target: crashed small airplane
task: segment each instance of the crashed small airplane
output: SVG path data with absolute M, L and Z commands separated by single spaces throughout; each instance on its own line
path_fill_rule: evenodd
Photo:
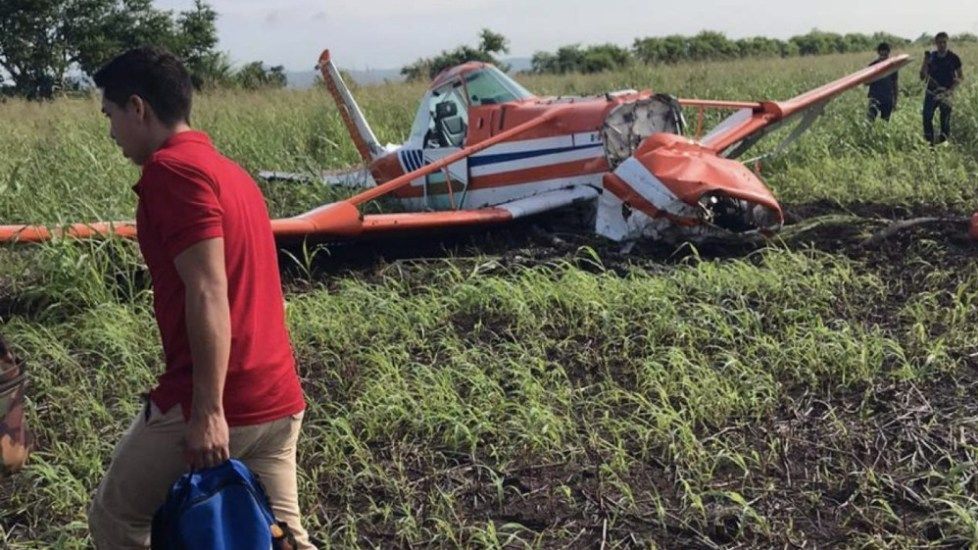
M 757 175 L 736 159 L 762 137 L 787 123 L 798 123 L 776 150 L 798 138 L 822 112 L 826 103 L 845 91 L 887 76 L 909 62 L 909 55 L 897 56 L 785 101 L 728 101 L 684 99 L 649 91 L 623 90 L 590 97 L 539 98 L 489 63 L 469 62 L 446 70 L 436 76 L 421 101 L 408 138 L 402 145 L 380 145 L 326 50 L 317 64 L 366 168 L 326 180 L 331 183 L 364 187 L 359 193 L 294 217 L 272 220 L 273 231 L 278 239 L 344 240 L 417 231 L 435 231 L 458 227 L 499 224 L 576 205 L 589 206 L 594 233 L 622 243 L 640 239 L 693 240 L 775 232 L 785 220 L 779 203 Z M 112 233 L 132 238 L 137 230 L 133 222 L 99 222 L 52 229 L 27 225 L 0 226 L 0 241 L 37 242 L 58 235 L 81 238 Z M 365 215 L 359 210 L 365 203 L 384 197 L 396 201 L 403 212 Z M 733 113 L 700 138 L 706 109 L 729 110 Z M 682 107 L 697 109 L 697 127 L 690 138 Z M 265 178 L 300 179 L 296 174 L 262 173 Z

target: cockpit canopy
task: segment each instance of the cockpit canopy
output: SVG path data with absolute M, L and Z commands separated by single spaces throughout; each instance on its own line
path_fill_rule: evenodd
M 462 147 L 467 129 L 468 109 L 471 106 L 486 105 L 529 99 L 535 96 L 500 70 L 486 63 L 468 63 L 446 71 L 438 76 L 422 100 L 412 126 L 409 142 L 420 147 Z
M 481 105 L 501 103 L 532 98 L 534 95 L 497 68 L 486 64 L 482 69 L 473 71 L 465 74 L 464 79 L 468 97 L 472 105 Z

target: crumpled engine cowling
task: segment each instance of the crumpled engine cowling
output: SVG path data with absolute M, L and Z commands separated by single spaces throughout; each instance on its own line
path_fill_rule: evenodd
M 776 231 L 784 222 L 780 206 L 767 186 L 752 172 L 739 162 L 719 157 L 712 151 L 677 135 L 658 132 L 646 138 L 631 156 L 603 178 L 604 192 L 599 202 L 596 224 L 597 233 L 617 241 L 632 240 L 643 237 L 666 238 L 673 236 L 694 240 L 707 237 L 741 233 Z
M 632 156 L 646 138 L 657 133 L 682 134 L 685 126 L 680 105 L 674 97 L 664 94 L 658 94 L 651 97 L 621 104 L 609 112 L 600 131 L 608 165 L 613 169 L 620 165 L 623 161 Z

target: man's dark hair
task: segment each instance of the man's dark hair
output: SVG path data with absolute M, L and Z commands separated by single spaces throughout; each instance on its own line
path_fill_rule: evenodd
M 97 71 L 93 77 L 95 84 L 103 90 L 104 97 L 123 108 L 132 95 L 137 95 L 150 105 L 158 119 L 165 124 L 170 125 L 183 121 L 189 122 L 192 100 L 192 86 L 189 74 L 181 61 L 169 51 L 157 47 L 146 46 L 132 49 L 114 58 Z
M 890 45 L 886 42 L 882 42 L 877 45 L 876 51 L 879 52 L 885 51 L 887 52 L 891 51 L 891 49 Z
M 938 33 L 935 36 L 935 40 L 940 39 L 948 39 L 949 37 L 948 33 L 943 31 Z

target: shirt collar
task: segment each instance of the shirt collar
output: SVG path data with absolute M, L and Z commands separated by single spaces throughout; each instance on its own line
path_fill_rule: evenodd
M 209 136 L 204 132 L 196 130 L 190 130 L 179 132 L 172 135 L 151 155 L 151 159 L 157 154 L 165 149 L 178 145 L 188 143 L 197 143 L 212 146 Z M 139 195 L 141 178 L 131 189 Z
M 195 130 L 189 130 L 171 135 L 161 146 L 158 151 L 166 148 L 185 143 L 198 143 L 210 145 L 211 142 L 207 134 L 201 131 Z

